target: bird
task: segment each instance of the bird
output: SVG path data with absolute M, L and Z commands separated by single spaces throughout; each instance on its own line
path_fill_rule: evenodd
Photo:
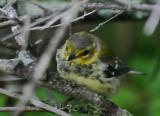
M 56 56 L 57 67 L 57 71 L 60 76 L 61 77 L 67 80 L 75 83 L 78 85 L 84 86 L 88 89 L 98 94 L 109 96 L 113 95 L 115 92 L 119 84 L 120 77 L 121 77 L 126 74 L 142 74 L 142 72 L 132 70 L 132 69 L 124 65 L 119 57 L 116 56 L 110 46 L 108 45 L 98 37 L 90 33 L 83 31 L 81 32 L 77 32 L 71 35 L 59 49 L 57 49 Z

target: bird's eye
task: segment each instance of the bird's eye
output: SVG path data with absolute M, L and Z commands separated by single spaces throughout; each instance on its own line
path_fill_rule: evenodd
M 83 56 L 84 56 L 88 54 L 89 54 L 90 50 L 86 50 L 80 54 Z

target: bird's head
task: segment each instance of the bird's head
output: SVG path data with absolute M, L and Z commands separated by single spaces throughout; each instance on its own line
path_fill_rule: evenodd
M 85 65 L 83 64 L 87 65 L 91 64 L 96 61 L 97 61 L 99 56 L 100 48 L 99 42 L 97 37 L 85 32 L 80 32 L 73 34 L 69 39 L 68 38 L 62 48 L 62 52 L 61 55 L 64 60 L 70 62 L 71 64 L 78 65 Z

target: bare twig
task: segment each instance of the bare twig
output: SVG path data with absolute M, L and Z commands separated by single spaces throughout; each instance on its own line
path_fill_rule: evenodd
M 0 23 L 0 28 L 7 26 L 14 25 L 18 24 L 17 23 L 17 22 L 12 20 L 8 20 Z
M 57 114 L 63 116 L 70 116 L 70 115 L 66 113 L 61 110 L 60 110 L 55 107 L 53 107 L 42 102 L 41 102 L 38 100 L 34 98 L 32 98 L 28 101 L 30 101 L 30 103 L 38 108 L 42 108 L 43 109 Z M 20 95 L 7 90 L 0 88 L 0 93 L 8 96 L 16 99 L 23 100 L 24 98 L 20 96 Z M 23 106 L 22 108 L 21 106 L 22 109 L 17 109 L 19 110 L 23 110 Z
M 43 10 L 45 14 L 53 13 L 52 12 L 52 10 L 47 8 L 40 4 L 34 1 L 30 0 L 27 1 L 33 4 Z
M 50 26 L 40 27 L 34 27 L 30 29 L 31 31 L 36 30 L 41 30 L 49 28 L 53 28 L 58 27 L 65 25 L 65 23 L 63 23 L 59 24 Z M 98 10 L 96 9 L 94 10 L 93 10 L 90 12 L 85 14 L 70 21 L 70 23 L 72 23 L 85 18 L 85 17 L 90 15 L 96 12 Z
M 0 14 L 6 16 L 7 14 L 6 10 L 5 10 L 1 8 L 0 9 Z
M 160 2 L 157 2 L 157 4 L 155 4 L 151 14 L 146 23 L 144 29 L 144 33 L 149 36 L 150 35 L 152 35 L 159 23 L 160 17 Z
M 7 0 L 7 4 L 3 7 L 4 9 L 8 7 L 13 6 L 13 4 L 14 4 L 18 1 L 16 0 Z
M 33 28 L 30 30 L 38 30 L 36 29 L 42 30 L 48 28 L 50 28 L 52 24 L 53 24 L 60 19 L 65 16 L 68 17 L 69 17 L 68 12 L 67 10 L 66 12 L 64 12 L 60 14 L 55 17 L 52 18 L 43 26 L 36 28 L 33 29 Z M 68 23 L 68 21 L 66 22 L 64 22 L 66 23 L 58 26 L 60 26 L 67 25 L 65 24 L 70 23 L 77 20 L 84 18 L 85 16 L 80 16 L 82 17 L 79 17 L 76 19 L 70 21 L 70 19 Z M 90 13 L 86 15 L 87 16 L 88 15 L 92 13 Z M 93 14 L 93 11 L 92 12 Z M 95 12 L 95 11 L 94 10 L 94 12 Z M 63 21 L 62 22 L 63 24 Z
M 40 101 L 41 100 L 31 99 L 30 102 L 35 106 L 49 111 L 60 115 L 63 116 L 71 116 L 71 115 L 61 110 L 56 108 L 57 107 L 53 107 Z
M 129 5 L 122 2 L 120 3 L 124 5 L 122 6 L 113 2 L 106 2 L 104 3 L 88 3 L 84 4 L 84 8 L 89 9 L 108 9 L 117 10 L 121 10 L 125 11 L 124 10 L 127 12 L 128 10 L 128 12 L 133 11 L 140 11 L 147 12 L 145 11 L 150 12 L 154 9 L 154 5 L 146 4 L 129 4 Z
M 20 33 L 21 31 L 20 32 L 21 27 L 18 23 L 17 25 L 11 27 L 12 32 L 15 34 L 17 34 L 15 37 L 15 39 L 18 44 L 18 45 L 23 46 L 27 45 L 26 44 L 25 39 L 24 39 L 22 34 Z M 7 14 L 7 16 L 12 19 L 14 19 L 18 17 L 18 16 L 15 9 L 11 6 L 9 6 L 6 8 Z
M 23 40 L 24 38 L 25 43 L 22 47 L 21 49 L 26 50 L 28 46 L 28 42 L 30 30 L 29 31 L 30 27 L 30 17 L 29 16 L 25 16 L 24 20 L 25 18 L 24 22 L 23 31 L 23 33 L 21 33 L 23 36 Z
M 51 18 L 52 19 L 48 21 L 47 24 L 43 25 L 45 26 L 39 27 L 41 31 L 42 30 L 45 29 L 49 27 L 57 21 L 67 14 L 69 13 L 67 12 L 63 12 L 65 13 L 60 14 L 55 17 Z
M 105 21 L 100 23 L 94 28 L 89 31 L 92 32 L 93 32 L 97 30 L 102 26 L 107 23 L 113 19 L 117 17 L 123 13 L 123 11 L 121 11 L 117 13 L 110 18 Z
M 16 76 L 10 75 L 4 75 L 6 76 L 1 76 L 0 79 L 1 82 L 12 82 L 24 80 L 24 78 L 17 78 Z
M 38 112 L 36 111 L 41 112 L 42 112 L 46 111 L 39 108 L 31 106 L 25 106 L 23 107 L 0 107 L 0 112 L 12 112 L 18 110 L 16 109 L 20 109 L 24 112 Z

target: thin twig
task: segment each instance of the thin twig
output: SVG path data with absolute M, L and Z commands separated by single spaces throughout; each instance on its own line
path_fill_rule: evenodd
M 47 111 L 49 111 L 57 114 L 63 116 L 70 116 L 70 115 L 61 110 L 60 110 L 55 107 L 53 107 L 49 105 L 39 101 L 40 100 L 34 99 L 36 98 L 31 98 L 29 101 L 30 103 L 38 108 L 41 108 Z M 0 93 L 8 96 L 16 99 L 23 100 L 24 98 L 19 95 L 19 94 L 11 92 L 11 91 L 0 88 Z M 20 110 L 22 109 L 17 109 Z
M 50 26 L 42 27 L 36 27 L 30 28 L 31 31 L 36 30 L 41 30 L 51 28 L 59 27 L 65 25 L 65 23 L 63 23 L 59 24 Z M 96 12 L 98 10 L 96 9 L 94 10 L 93 10 L 90 12 L 85 14 L 70 21 L 69 23 L 72 23 L 85 18 L 85 17 L 90 15 Z
M 18 1 L 16 0 L 7 0 L 7 4 L 3 7 L 4 9 L 8 7 L 13 6 L 13 4 L 14 4 Z
M 120 3 L 124 5 L 122 6 L 121 6 L 118 4 L 110 2 L 104 2 L 104 3 L 102 2 L 100 3 L 88 3 L 84 4 L 84 8 L 89 10 L 90 8 L 90 10 L 93 9 L 109 9 L 116 10 L 120 10 L 125 11 L 123 10 L 127 11 L 125 12 L 136 11 L 151 12 L 154 8 L 154 3 L 153 5 L 151 4 L 126 4 L 122 2 Z
M 11 25 L 12 26 L 17 24 L 17 22 L 12 20 L 8 20 L 0 23 L 0 28 L 2 28 L 6 26 L 10 26 Z
M 24 40 L 23 35 L 20 30 L 21 30 L 21 26 L 18 24 L 14 26 L 11 26 L 11 29 L 14 34 L 18 34 L 15 36 L 15 39 L 18 44 L 18 45 L 23 46 L 27 45 L 26 44 L 25 39 Z M 8 17 L 12 19 L 17 18 L 18 18 L 18 16 L 15 9 L 11 6 L 8 6 L 6 9 Z
M 7 14 L 6 10 L 5 10 L 1 8 L 0 9 L 0 14 L 6 16 Z
M 4 76 L 0 76 L 0 82 L 13 82 L 13 84 L 16 80 L 17 81 L 25 80 L 25 78 L 17 78 L 16 76 L 10 75 L 6 75 Z
M 42 112 L 46 111 L 39 108 L 31 106 L 25 106 L 23 107 L 0 107 L 0 112 L 12 112 L 18 110 L 16 109 L 20 109 L 24 112 Z
M 94 28 L 89 31 L 92 32 L 93 32 L 97 30 L 102 26 L 107 23 L 113 19 L 117 17 L 123 13 L 123 11 L 120 11 L 120 12 L 114 15 L 110 18 L 105 21 L 100 23 Z

